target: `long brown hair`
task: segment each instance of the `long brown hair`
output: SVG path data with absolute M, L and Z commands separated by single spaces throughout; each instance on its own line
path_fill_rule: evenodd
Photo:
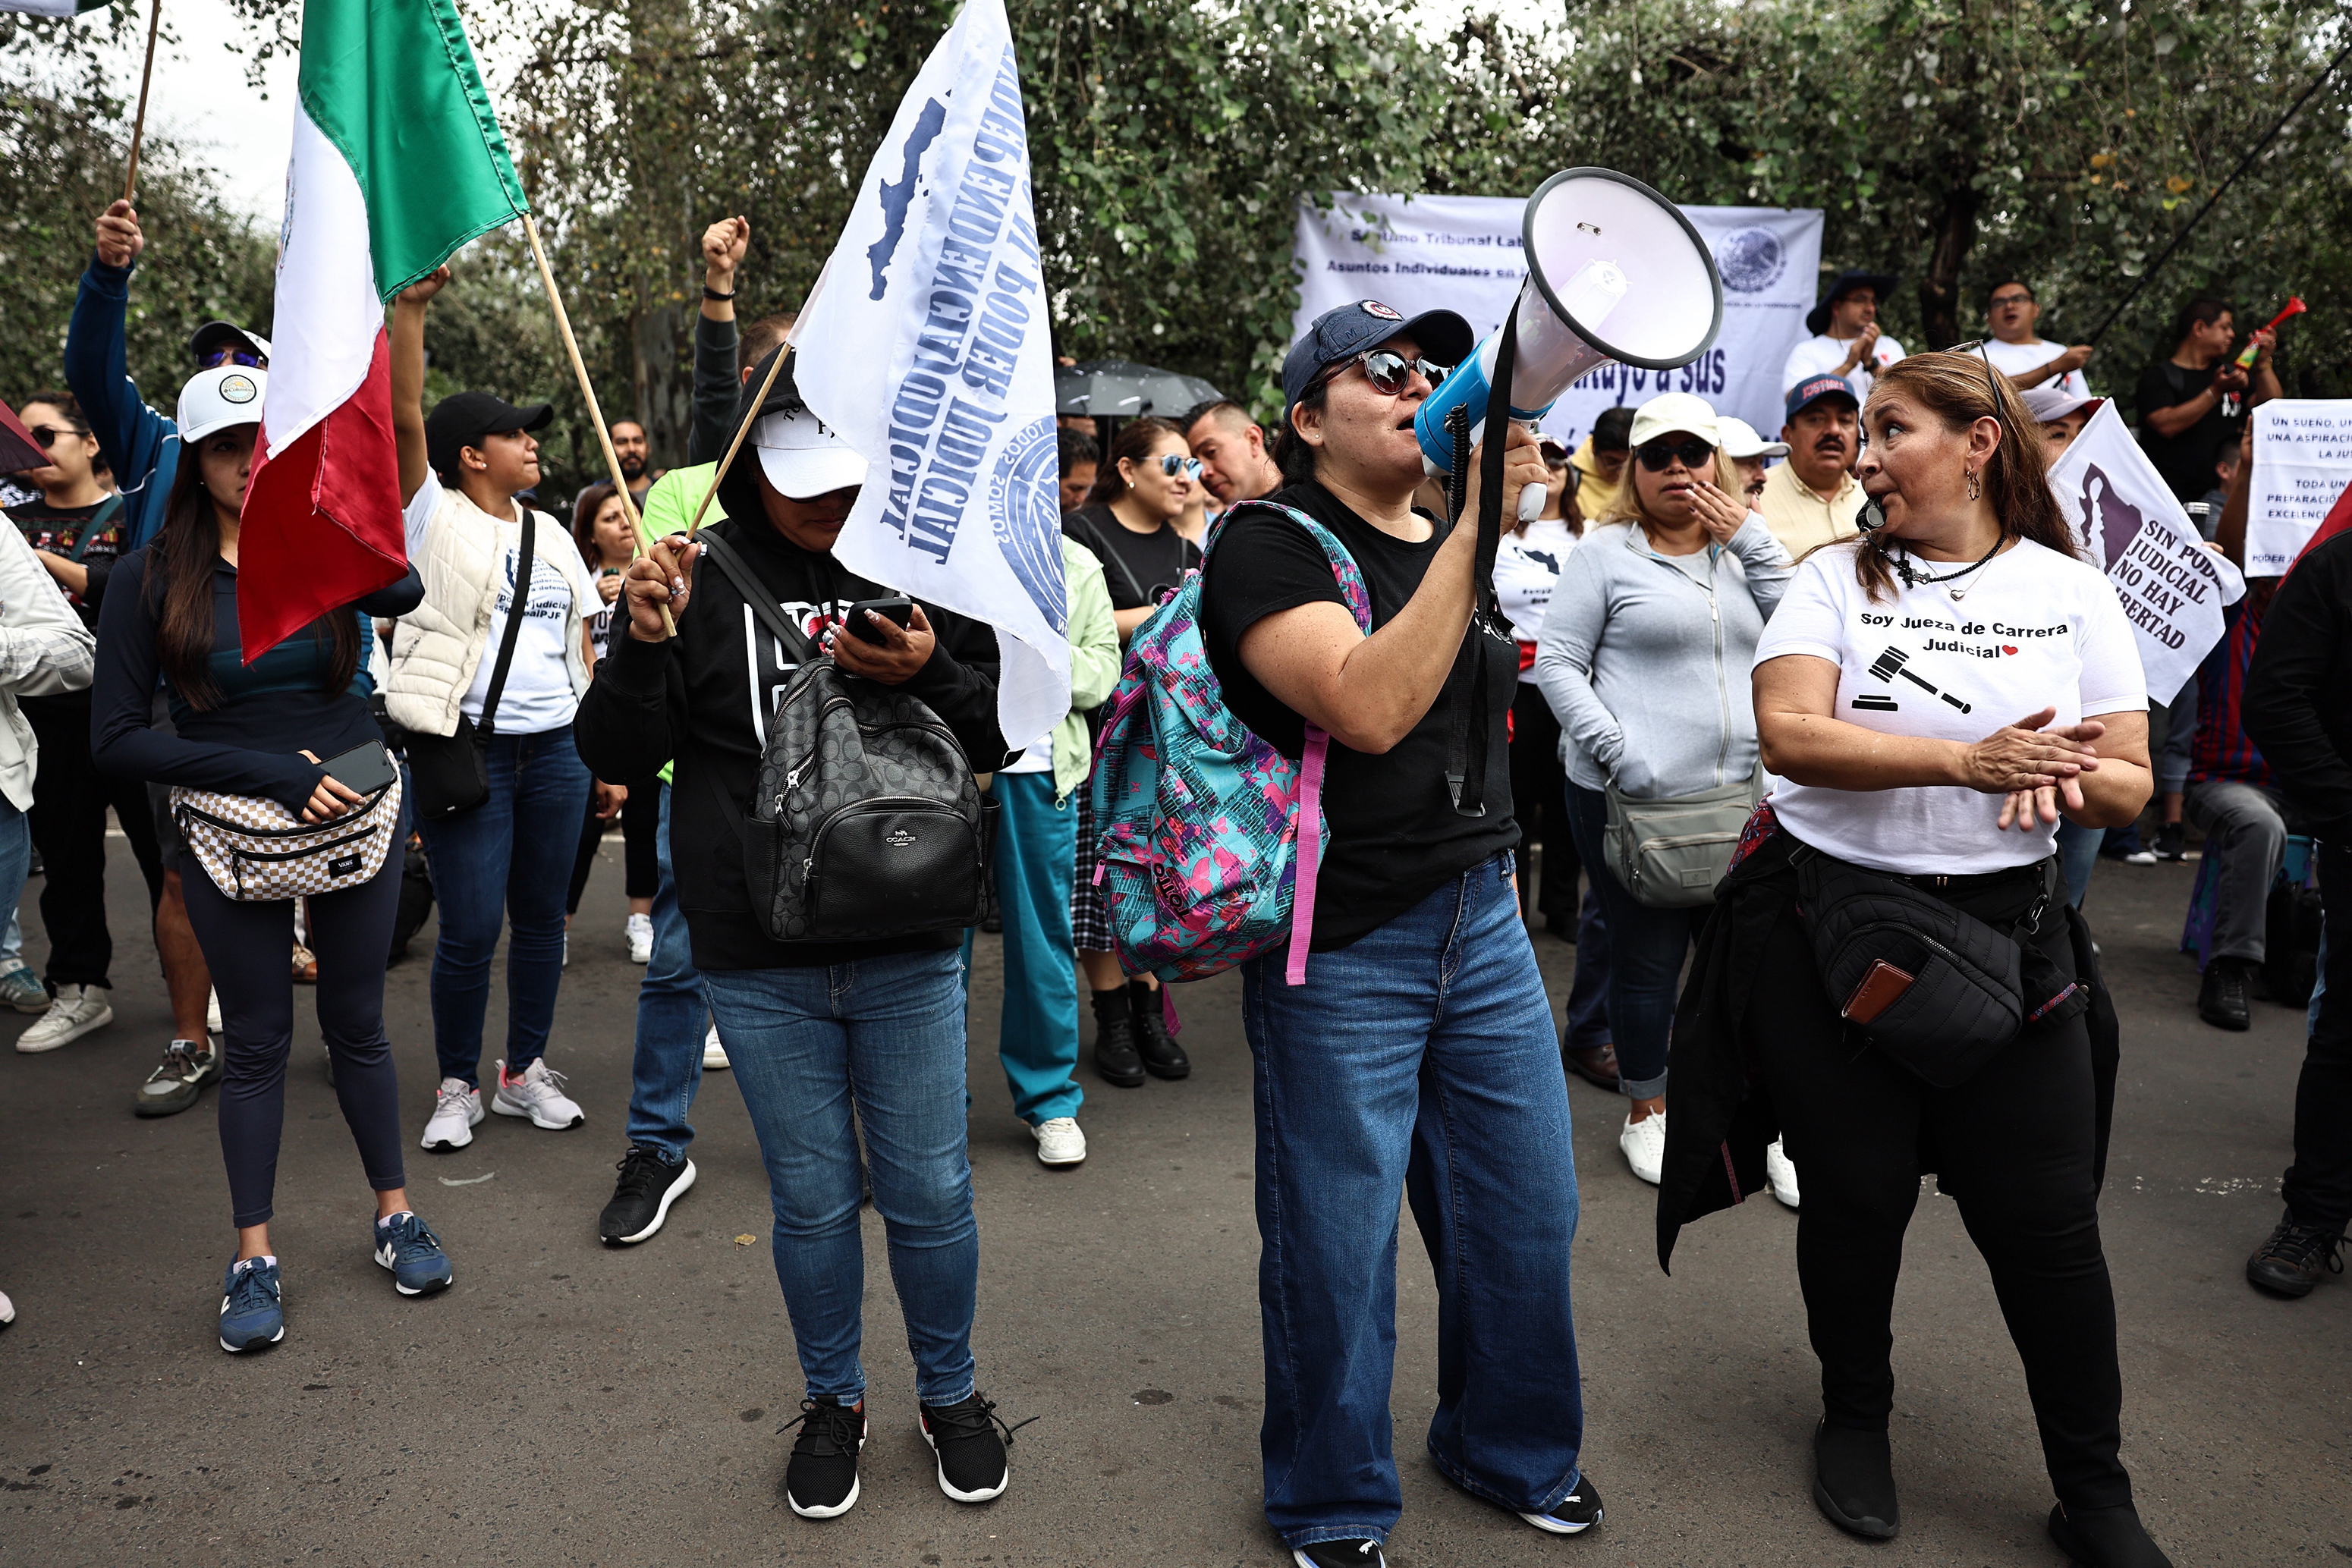
M 593 572 L 601 567 L 601 550 L 594 538 L 594 521 L 604 503 L 618 493 L 610 479 L 594 483 L 582 493 L 575 504 L 572 531 L 585 565 Z
M 212 579 L 221 546 L 214 500 L 203 482 L 197 444 L 184 444 L 160 534 L 148 551 L 150 562 L 144 586 L 157 610 L 156 648 L 161 669 L 184 701 L 200 713 L 218 706 L 222 695 L 210 670 L 215 633 Z M 325 691 L 337 692 L 348 688 L 358 669 L 361 641 L 354 612 L 348 606 L 331 612 L 311 624 L 312 636 L 331 643 Z
M 2048 485 L 2046 447 L 2039 438 L 2041 423 L 2029 413 L 2012 384 L 1977 354 L 1931 350 L 1908 357 L 1877 373 L 1871 401 L 1891 392 L 1906 394 L 1925 406 L 1952 434 L 1966 432 L 1979 418 L 1995 418 L 2002 435 L 1980 475 L 1984 491 L 2005 540 L 2022 537 L 2071 559 L 2084 557 Z M 1888 555 L 1895 543 L 1883 529 L 1866 535 L 1855 558 L 1856 580 L 1873 603 L 1895 597 L 1895 577 Z
M 1108 504 L 1123 497 L 1129 487 L 1117 467 L 1123 458 L 1140 465 L 1157 445 L 1171 436 L 1181 444 L 1184 441 L 1183 433 L 1170 420 L 1157 416 L 1139 416 L 1124 421 L 1098 465 L 1096 482 L 1087 497 L 1087 504 Z

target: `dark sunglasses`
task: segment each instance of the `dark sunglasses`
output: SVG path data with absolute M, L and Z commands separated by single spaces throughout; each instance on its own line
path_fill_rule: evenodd
M 1688 470 L 1700 471 L 1711 464 L 1717 449 L 1706 442 L 1695 439 L 1673 445 L 1660 440 L 1646 443 L 1635 450 L 1635 454 L 1643 467 L 1653 473 L 1664 473 L 1678 458 Z
M 28 427 L 28 433 L 36 444 L 44 451 L 48 451 L 58 437 L 66 435 L 74 435 L 86 437 L 90 434 L 88 430 L 72 427 L 54 427 L 42 424 Z
M 250 350 L 234 349 L 218 349 L 199 356 L 198 369 L 205 370 L 230 364 L 252 368 L 267 368 L 267 360 Z
M 1405 390 L 1413 372 L 1420 372 L 1433 387 L 1444 380 L 1449 371 L 1424 359 L 1409 359 L 1390 350 L 1360 351 L 1333 367 L 1326 376 L 1327 381 L 1333 379 L 1349 364 L 1361 362 L 1368 381 L 1374 390 L 1385 395 L 1398 395 Z
M 1204 465 L 1198 459 L 1169 453 L 1157 460 L 1163 475 L 1172 478 L 1181 473 L 1188 479 L 1198 481 Z

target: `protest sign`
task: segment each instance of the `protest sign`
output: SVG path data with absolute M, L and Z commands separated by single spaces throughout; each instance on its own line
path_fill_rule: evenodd
M 2352 479 L 2352 400 L 2277 400 L 2259 405 L 2253 412 L 2254 444 L 2245 549 L 2246 574 L 2251 577 L 2282 576 Z
M 1069 658 L 1061 552 L 1049 316 L 1038 257 L 1024 111 L 1003 0 L 971 0 L 916 77 L 866 172 L 852 214 L 791 338 L 799 350 L 795 381 L 809 407 L 873 465 L 833 553 L 856 573 L 994 625 L 1002 652 L 998 715 L 1007 744 L 1019 747 L 1048 733 L 1069 709 Z
M 2048 481 L 2064 516 L 2113 586 L 2136 634 L 2148 695 L 2156 702 L 2170 702 L 2223 632 L 2223 609 L 2244 593 L 2244 580 L 2228 559 L 2205 545 L 2177 497 L 2123 423 L 2114 400 L 2105 400 L 2079 435 L 2051 467 Z
M 1819 210 L 1687 206 L 1680 208 L 1714 256 L 1724 287 L 1724 320 L 1714 348 L 1690 365 L 1662 372 L 1609 363 L 1596 368 L 1564 393 L 1542 423 L 1544 432 L 1574 447 L 1604 408 L 1637 404 L 1668 391 L 1695 392 L 1771 438 L 1782 425 L 1784 403 L 1780 375 L 1790 349 L 1808 335 L 1802 319 L 1815 302 L 1823 219 Z M 1324 310 L 1361 298 L 1380 299 L 1409 316 L 1437 308 L 1456 311 L 1482 336 L 1499 328 L 1527 276 L 1522 253 L 1523 198 L 1339 194 L 1324 206 L 1302 201 L 1294 252 L 1302 287 L 1293 339 Z

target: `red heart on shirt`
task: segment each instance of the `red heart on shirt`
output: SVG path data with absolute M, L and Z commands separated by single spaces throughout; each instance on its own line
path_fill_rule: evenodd
M 2017 647 L 2010 645 L 2001 645 L 2001 652 L 2006 655 L 2014 655 L 2018 651 Z

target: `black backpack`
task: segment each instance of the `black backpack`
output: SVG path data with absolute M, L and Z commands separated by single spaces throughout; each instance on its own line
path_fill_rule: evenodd
M 712 535 L 698 540 L 768 630 L 803 660 L 770 717 L 753 798 L 745 810 L 745 865 L 753 908 L 771 938 L 782 942 L 872 940 L 972 925 L 984 915 L 995 822 L 994 802 L 982 796 L 968 759 L 946 723 L 912 694 L 850 674 L 814 649 L 729 547 Z

